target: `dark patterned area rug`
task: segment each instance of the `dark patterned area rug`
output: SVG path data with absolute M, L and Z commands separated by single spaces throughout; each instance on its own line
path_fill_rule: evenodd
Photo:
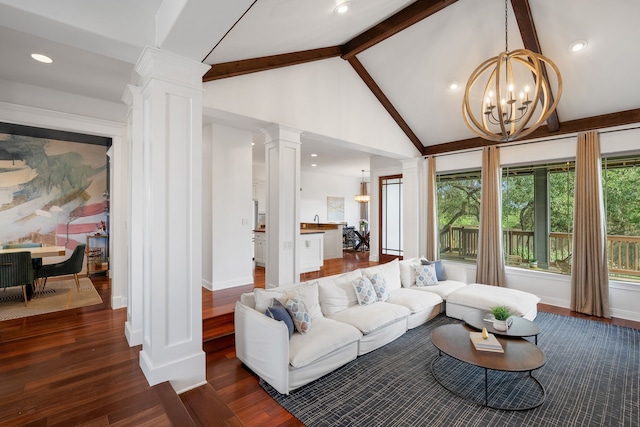
M 559 426 L 640 426 L 640 330 L 615 326 L 598 322 L 539 312 L 536 322 L 542 329 L 537 341 L 546 358 L 546 365 L 532 374 L 545 386 L 546 400 L 540 407 L 520 412 L 490 409 L 454 395 L 435 381 L 429 366 L 437 351 L 430 340 L 430 331 L 441 325 L 460 322 L 441 315 L 424 325 L 409 331 L 398 339 L 293 392 L 288 396 L 279 394 L 267 384 L 261 381 L 262 385 L 275 400 L 307 426 Z M 489 371 L 491 399 L 506 399 L 523 405 L 540 395 L 525 377 L 508 377 L 496 371 Z M 472 367 L 445 356 L 446 360 L 439 360 L 437 367 L 450 374 L 451 381 L 461 383 L 467 397 L 481 402 L 484 398 L 484 370 Z

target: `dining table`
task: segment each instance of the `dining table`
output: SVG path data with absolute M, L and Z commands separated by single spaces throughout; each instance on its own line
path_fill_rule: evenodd
M 12 253 L 23 252 L 27 251 L 31 253 L 31 258 L 42 258 L 60 256 L 64 256 L 66 253 L 66 246 L 41 246 L 43 247 L 20 248 L 0 249 L 0 253 Z

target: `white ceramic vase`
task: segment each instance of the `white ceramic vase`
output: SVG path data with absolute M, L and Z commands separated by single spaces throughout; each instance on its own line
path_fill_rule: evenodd
M 508 327 L 507 321 L 505 320 L 500 320 L 494 319 L 493 322 L 493 326 L 495 330 L 500 331 L 507 331 Z

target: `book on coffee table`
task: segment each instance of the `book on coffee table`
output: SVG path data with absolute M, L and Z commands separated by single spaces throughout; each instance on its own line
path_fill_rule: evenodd
M 504 353 L 504 349 L 502 347 L 500 343 L 494 335 L 489 333 L 486 339 L 482 337 L 482 332 L 470 332 L 470 338 L 476 350 L 493 352 Z

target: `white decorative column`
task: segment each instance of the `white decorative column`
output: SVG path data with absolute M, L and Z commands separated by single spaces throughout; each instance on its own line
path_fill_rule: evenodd
M 144 189 L 142 214 L 143 238 L 143 347 L 140 353 L 140 365 L 151 386 L 167 380 L 178 393 L 206 383 L 205 354 L 202 349 L 201 284 L 202 273 L 201 244 L 202 222 L 202 76 L 209 66 L 157 49 L 147 47 L 135 67 L 141 77 L 143 101 L 143 175 Z
M 410 158 L 402 161 L 402 191 L 403 255 L 404 259 L 408 259 L 425 255 L 426 251 L 426 218 L 425 203 L 426 195 L 425 160 L 422 158 Z
M 127 119 L 127 139 L 129 191 L 128 195 L 127 226 L 127 240 L 128 263 L 127 275 L 128 287 L 127 310 L 127 320 L 125 324 L 125 333 L 130 347 L 143 344 L 143 237 L 144 177 L 143 173 L 144 163 L 143 148 L 144 136 L 143 129 L 144 125 L 142 89 L 133 85 L 128 85 L 122 98 L 129 108 Z
M 300 232 L 299 210 L 300 190 L 300 130 L 278 124 L 266 128 L 265 150 L 267 185 L 266 216 L 266 279 L 265 286 L 269 288 L 298 282 L 300 276 L 297 252 L 298 239 Z

